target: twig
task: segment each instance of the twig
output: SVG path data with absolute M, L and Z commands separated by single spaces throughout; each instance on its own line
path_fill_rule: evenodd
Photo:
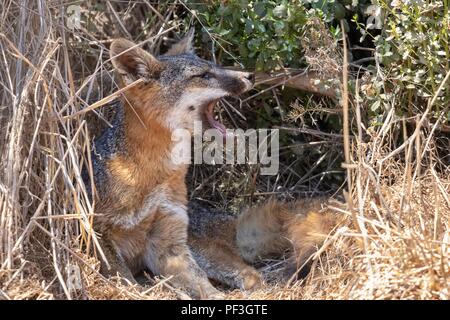
M 120 96 L 129 89 L 145 81 L 141 78 L 120 89 L 106 97 L 79 111 L 73 114 L 62 117 L 63 120 L 74 118 L 79 116 L 85 113 L 100 107 L 114 100 Z
M 276 74 L 275 76 L 260 72 L 256 73 L 256 85 L 264 84 L 272 86 L 260 92 L 259 94 L 270 90 L 281 85 L 285 85 L 289 87 L 324 96 L 334 99 L 336 98 L 336 88 L 330 87 L 326 87 L 324 84 L 328 79 L 321 78 L 317 73 L 305 70 L 292 70 L 289 74 L 284 73 Z M 248 100 L 255 97 L 257 95 L 253 95 L 245 100 Z

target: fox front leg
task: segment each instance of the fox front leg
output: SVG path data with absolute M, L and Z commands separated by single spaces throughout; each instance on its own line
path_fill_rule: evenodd
M 179 207 L 177 212 L 160 212 L 149 234 L 148 246 L 145 258 L 145 262 L 148 268 L 153 272 L 167 277 L 171 277 L 170 282 L 175 286 L 186 290 L 194 299 L 223 299 L 223 294 L 212 286 L 208 279 L 206 274 L 197 264 L 194 260 L 187 244 L 187 234 L 188 218 L 185 210 Z
M 189 235 L 189 243 L 195 259 L 201 268 L 206 272 L 208 277 L 225 284 L 233 288 L 238 288 L 242 290 L 254 290 L 260 288 L 263 284 L 262 276 L 258 271 L 251 266 L 245 263 L 235 248 L 223 241 L 208 238 L 204 239 Z
M 111 240 L 106 237 L 102 237 L 100 240 L 100 244 L 104 254 L 108 262 L 109 268 L 107 264 L 102 258 L 101 260 L 100 273 L 105 276 L 109 277 L 120 275 L 127 280 L 122 280 L 122 284 L 128 284 L 127 281 L 133 285 L 138 285 L 131 271 L 124 260 L 121 256 Z

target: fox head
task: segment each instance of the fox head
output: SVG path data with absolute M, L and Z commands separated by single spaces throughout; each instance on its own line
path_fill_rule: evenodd
M 127 90 L 125 96 L 127 101 L 141 116 L 146 117 L 156 118 L 171 130 L 180 129 L 187 129 L 192 133 L 195 121 L 201 121 L 218 130 L 225 135 L 226 131 L 225 127 L 214 118 L 214 106 L 219 99 L 228 96 L 235 96 L 245 92 L 252 88 L 254 84 L 254 77 L 253 73 L 235 71 L 225 69 L 211 62 L 199 58 L 194 52 L 192 42 L 194 34 L 193 28 L 184 38 L 170 48 L 166 54 L 159 56 L 154 56 L 127 39 L 117 39 L 112 42 L 110 49 L 111 62 L 120 76 L 122 87 L 140 79 L 144 79 L 141 83 Z

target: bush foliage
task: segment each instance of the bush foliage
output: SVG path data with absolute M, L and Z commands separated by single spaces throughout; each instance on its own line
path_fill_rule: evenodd
M 449 68 L 449 46 L 448 42 L 449 22 L 448 14 L 449 10 L 448 0 L 434 1 L 410 0 L 406 1 L 334 0 L 280 0 L 272 1 L 250 0 L 243 1 L 232 0 L 228 1 L 187 1 L 188 5 L 197 15 L 199 21 L 209 34 L 203 40 L 213 38 L 219 43 L 213 48 L 222 62 L 242 63 L 245 68 L 261 71 L 272 71 L 287 68 L 299 68 L 308 66 L 302 39 L 305 31 L 305 27 L 311 19 L 319 19 L 327 24 L 328 30 L 337 43 L 341 38 L 341 34 L 339 21 L 343 19 L 345 29 L 349 33 L 351 46 L 365 46 L 373 50 L 372 60 L 364 64 L 364 70 L 369 72 L 370 85 L 363 86 L 366 106 L 373 125 L 379 123 L 393 98 L 398 99 L 402 102 L 395 112 L 400 116 L 412 116 L 426 107 L 427 99 L 433 95 Z M 433 112 L 436 119 L 449 102 L 449 90 L 446 90 L 438 100 Z M 357 60 L 357 55 L 350 51 L 350 59 Z M 450 118 L 449 112 L 442 120 Z M 360 30 L 355 36 L 354 30 Z M 360 70 L 353 68 L 355 72 Z
M 383 68 L 384 78 L 389 80 L 385 83 L 378 77 L 374 77 L 375 93 L 371 98 L 373 102 L 370 110 L 376 114 L 380 114 L 391 105 L 390 101 L 395 97 L 400 100 L 397 114 L 411 116 L 423 111 L 429 98 L 433 96 L 449 69 L 450 54 L 449 50 L 448 35 L 450 27 L 448 1 L 384 1 L 379 2 L 385 14 L 383 27 L 380 35 L 376 35 L 373 39 L 379 61 Z M 450 101 L 448 86 L 439 97 L 433 111 L 436 119 L 440 114 L 449 105 Z
M 285 0 L 279 1 L 246 1 L 231 0 L 226 2 L 211 1 L 205 5 L 193 0 L 190 6 L 197 12 L 201 21 L 212 35 L 216 35 L 225 50 L 230 51 L 239 56 L 239 60 L 248 68 L 259 70 L 278 70 L 285 66 L 300 67 L 302 62 L 300 43 L 303 25 L 307 22 L 305 9 L 300 0 L 290 1 Z

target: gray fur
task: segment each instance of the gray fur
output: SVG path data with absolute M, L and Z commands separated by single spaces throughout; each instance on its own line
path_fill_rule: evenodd
M 108 108 L 112 108 L 116 109 L 114 118 L 111 123 L 112 127 L 107 127 L 99 137 L 95 139 L 92 148 L 91 155 L 94 183 L 98 188 L 97 188 L 100 198 L 107 196 L 107 188 L 103 187 L 108 185 L 108 171 L 106 166 L 106 162 L 116 157 L 117 155 L 126 153 L 126 145 L 124 139 L 124 132 L 123 128 L 124 112 L 122 104 L 118 101 L 117 101 L 106 106 Z M 91 185 L 89 181 L 88 171 L 85 169 L 82 174 L 90 199 L 92 199 L 92 194 Z

